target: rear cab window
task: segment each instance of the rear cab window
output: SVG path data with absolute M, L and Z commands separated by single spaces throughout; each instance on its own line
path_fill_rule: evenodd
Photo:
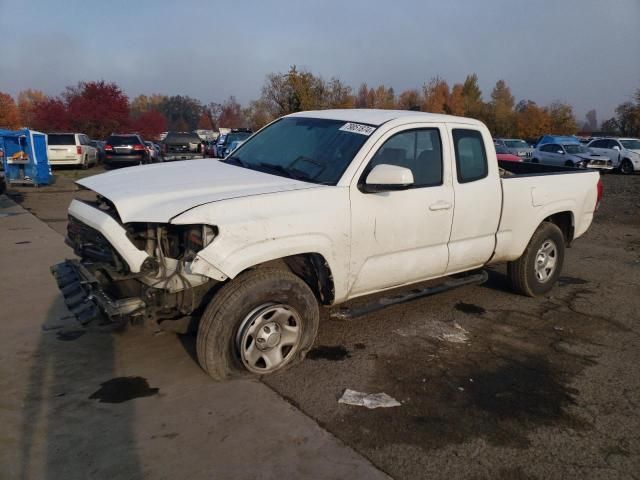
M 488 176 L 488 162 L 483 138 L 481 132 L 477 130 L 456 128 L 452 130 L 454 146 L 458 184 L 467 183 L 479 180 Z

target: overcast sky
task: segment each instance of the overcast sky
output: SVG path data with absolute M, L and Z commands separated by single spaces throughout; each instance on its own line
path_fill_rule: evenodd
M 0 90 L 13 94 L 30 87 L 55 95 L 77 81 L 100 79 L 117 82 L 131 98 L 141 93 L 187 94 L 206 103 L 235 95 L 242 104 L 259 96 L 266 73 L 284 71 L 293 63 L 328 79 L 334 75 L 355 88 L 365 80 L 371 87 L 383 83 L 399 91 L 420 86 L 437 74 L 451 83 L 462 82 L 467 74 L 476 71 L 486 101 L 497 79 L 505 78 L 517 101 L 526 97 L 544 105 L 558 99 L 573 104 L 580 121 L 589 109 L 596 108 L 599 122 L 612 115 L 616 105 L 627 100 L 640 85 L 640 0 L 397 0 L 389 2 L 350 0 L 273 0 L 181 1 L 109 0 L 20 1 L 0 0 Z

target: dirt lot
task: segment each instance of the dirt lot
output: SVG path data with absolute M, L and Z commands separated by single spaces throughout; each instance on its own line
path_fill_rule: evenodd
M 558 286 L 548 296 L 534 299 L 514 295 L 507 290 L 503 267 L 492 269 L 488 283 L 400 305 L 352 321 L 333 320 L 325 310 L 316 347 L 302 365 L 263 380 L 269 387 L 394 478 L 514 478 L 535 479 L 558 478 L 640 478 L 640 462 L 640 341 L 640 176 L 605 175 L 603 203 L 590 230 L 567 253 L 564 273 Z M 64 233 L 67 203 L 76 194 L 69 171 L 53 187 L 12 189 L 9 196 L 57 230 Z M 401 407 L 373 410 L 337 404 L 345 388 L 368 392 L 385 392 L 403 403 Z M 193 346 L 194 337 L 184 336 L 180 341 Z

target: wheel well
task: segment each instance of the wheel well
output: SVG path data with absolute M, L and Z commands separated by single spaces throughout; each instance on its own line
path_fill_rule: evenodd
M 545 219 L 545 221 L 553 223 L 559 227 L 562 232 L 565 239 L 565 245 L 570 246 L 574 236 L 574 227 L 573 216 L 571 212 L 560 212 L 550 216 Z
M 325 305 L 331 305 L 335 297 L 335 292 L 333 278 L 329 265 L 325 258 L 321 254 L 315 253 L 305 253 L 285 257 L 273 260 L 257 265 L 251 268 L 262 268 L 266 267 L 277 268 L 284 268 L 289 270 L 297 276 L 304 280 L 314 293 L 319 302 Z

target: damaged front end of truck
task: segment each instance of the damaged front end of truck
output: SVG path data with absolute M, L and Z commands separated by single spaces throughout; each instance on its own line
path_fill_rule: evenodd
M 79 259 L 70 259 L 51 267 L 67 306 L 81 324 L 86 325 L 90 323 L 124 326 L 129 322 L 179 332 L 188 331 L 225 275 L 220 272 L 213 273 L 216 278 L 202 274 L 203 261 L 198 264 L 198 253 L 215 239 L 218 233 L 217 227 L 209 225 L 175 225 L 168 223 L 132 222 L 123 224 L 114 205 L 106 198 L 96 195 L 93 201 L 74 200 L 69 209 L 67 241 Z M 212 268 L 207 265 L 207 274 L 212 275 Z

